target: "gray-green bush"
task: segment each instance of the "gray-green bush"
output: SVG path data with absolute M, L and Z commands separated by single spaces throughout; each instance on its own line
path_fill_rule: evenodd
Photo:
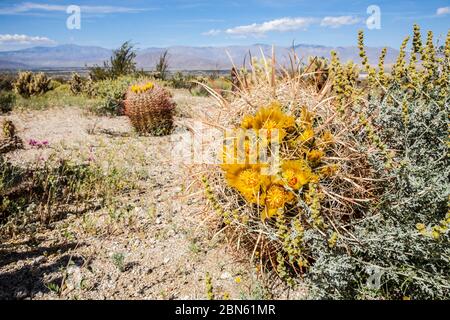
M 351 246 L 339 246 L 339 240 L 334 250 L 322 245 L 315 234 L 305 235 L 305 240 L 317 247 L 315 261 L 308 276 L 312 289 L 312 297 L 327 298 L 366 298 L 370 297 L 394 299 L 448 299 L 450 295 L 450 244 L 449 237 L 450 215 L 448 209 L 448 202 L 450 191 L 450 166 L 448 144 L 448 125 L 449 95 L 443 101 L 440 86 L 424 86 L 412 92 L 406 92 L 395 82 L 383 97 L 373 97 L 362 110 L 371 121 L 360 133 L 360 138 L 365 142 L 375 174 L 375 178 L 382 180 L 383 193 L 372 209 L 372 214 L 356 223 L 351 231 L 354 240 Z M 380 285 L 370 285 L 375 278 L 370 276 L 374 271 L 378 272 Z
M 0 91 L 0 113 L 6 113 L 12 111 L 15 101 L 15 96 L 12 92 Z

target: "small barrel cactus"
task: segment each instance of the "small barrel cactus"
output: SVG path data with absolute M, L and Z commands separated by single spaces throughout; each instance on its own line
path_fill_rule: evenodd
M 134 128 L 141 133 L 149 133 L 153 135 L 160 136 L 170 134 L 173 129 L 173 119 L 175 104 L 172 100 L 170 92 L 165 89 L 150 82 L 140 85 L 133 85 L 126 94 L 126 98 L 124 103 L 125 107 L 125 113 L 129 118 Z

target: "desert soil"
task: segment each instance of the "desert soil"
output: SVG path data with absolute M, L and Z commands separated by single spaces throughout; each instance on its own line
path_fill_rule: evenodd
M 215 297 L 237 299 L 290 298 L 302 298 L 302 291 L 291 292 L 278 282 L 262 280 L 249 260 L 226 242 L 224 235 L 212 229 L 205 213 L 209 208 L 196 197 L 189 197 L 190 193 L 203 191 L 193 190 L 185 167 L 171 161 L 173 136 L 159 137 L 143 137 L 135 134 L 126 117 L 100 117 L 87 113 L 81 108 L 54 108 L 43 111 L 15 112 L 8 116 L 18 127 L 20 136 L 25 143 L 25 149 L 8 154 L 9 160 L 21 166 L 43 160 L 56 154 L 62 157 L 80 153 L 92 153 L 96 161 L 121 163 L 137 177 L 136 188 L 117 197 L 117 213 L 105 208 L 80 214 L 70 214 L 33 234 L 22 234 L 0 245 L 0 299 L 206 299 L 206 274 L 211 276 Z M 175 134 L 184 134 L 197 111 L 211 115 L 218 111 L 213 99 L 190 96 L 188 92 L 177 90 L 174 95 L 179 111 Z M 44 149 L 33 148 L 27 144 L 28 139 L 49 140 L 49 147 Z

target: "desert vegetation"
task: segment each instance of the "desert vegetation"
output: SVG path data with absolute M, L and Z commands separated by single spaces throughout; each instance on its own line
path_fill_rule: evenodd
M 43 73 L 24 72 L 0 76 L 1 137 L 0 141 L 0 285 L 9 286 L 0 298 L 126 298 L 130 297 L 224 299 L 310 298 L 317 299 L 449 299 L 450 291 L 448 114 L 450 83 L 450 32 L 444 45 L 438 47 L 431 31 L 424 38 L 416 24 L 411 37 L 405 38 L 395 65 L 389 73 L 383 64 L 388 49 L 381 49 L 377 67 L 368 62 L 362 30 L 357 37 L 360 61 L 342 62 L 334 51 L 329 59 L 314 56 L 304 62 L 293 51 L 289 65 L 277 65 L 277 55 L 253 57 L 248 65 L 234 66 L 230 76 L 194 76 L 180 72 L 170 73 L 170 54 L 164 53 L 151 73 L 136 69 L 134 46 L 126 41 L 104 65 L 91 67 L 87 76 L 75 73 L 66 81 L 52 79 Z M 195 134 L 198 125 L 220 131 L 221 146 L 211 152 L 216 164 L 182 163 L 172 150 L 181 136 Z M 23 279 L 36 264 L 46 265 L 28 280 Z M 32 253 L 41 250 L 42 259 L 37 262 Z

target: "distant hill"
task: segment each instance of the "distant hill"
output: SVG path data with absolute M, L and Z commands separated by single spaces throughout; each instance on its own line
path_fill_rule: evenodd
M 111 56 L 112 50 L 93 46 L 61 45 L 53 47 L 37 47 L 15 51 L 0 52 L 0 69 L 80 68 L 96 64 L 100 64 Z M 271 45 L 256 44 L 248 46 L 206 47 L 174 46 L 166 49 L 169 50 L 169 62 L 171 70 L 222 70 L 231 68 L 230 57 L 237 66 L 243 65 L 245 59 L 248 63 L 250 55 L 259 57 L 262 51 L 267 56 L 271 56 L 272 50 Z M 302 44 L 296 46 L 295 50 L 298 55 L 305 59 L 309 56 L 320 56 L 329 57 L 330 51 L 335 49 L 342 61 L 352 60 L 356 62 L 360 61 L 358 47 L 333 47 Z M 148 70 L 153 68 L 161 54 L 166 48 L 147 48 L 139 50 L 136 58 L 138 67 Z M 281 47 L 275 47 L 278 64 L 285 64 L 289 62 L 288 56 L 293 48 Z M 370 63 L 376 64 L 382 48 L 367 47 L 367 52 Z M 387 65 L 393 64 L 398 54 L 398 50 L 389 48 L 386 60 Z

